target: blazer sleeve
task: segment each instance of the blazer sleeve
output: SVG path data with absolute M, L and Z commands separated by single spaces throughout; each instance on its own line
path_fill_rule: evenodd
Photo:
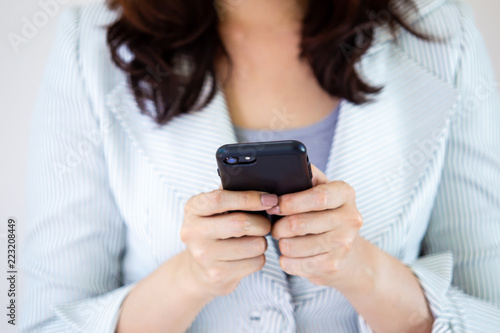
M 500 326 L 500 99 L 490 60 L 482 38 L 476 26 L 470 9 L 460 3 L 462 15 L 462 55 L 455 82 L 459 97 L 451 122 L 442 176 L 428 230 L 423 241 L 424 256 L 409 265 L 418 278 L 435 317 L 433 332 L 497 332 Z
M 22 296 L 23 310 L 20 326 L 21 332 L 114 332 L 121 304 L 123 300 L 136 283 L 123 286 L 121 279 L 121 260 L 125 247 L 126 227 L 115 204 L 109 183 L 98 118 L 94 115 L 90 101 L 86 94 L 78 60 L 79 8 L 64 11 L 58 22 L 56 40 L 47 64 L 31 124 L 27 179 L 27 223 L 24 237 L 21 265 L 25 285 Z

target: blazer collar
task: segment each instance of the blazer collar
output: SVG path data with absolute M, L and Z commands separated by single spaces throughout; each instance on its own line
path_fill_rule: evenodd
M 394 11 L 398 11 L 402 17 L 410 26 L 414 26 L 418 21 L 443 4 L 446 0 L 414 0 L 413 2 L 415 6 L 414 9 L 407 9 L 407 1 L 399 1 L 403 4 L 400 7 L 397 2 L 394 6 L 390 6 L 385 10 L 371 13 L 377 23 L 387 22 L 388 18 L 392 15 Z M 389 43 L 394 43 L 396 38 L 402 31 L 401 26 L 393 35 L 388 26 L 383 24 L 374 28 L 374 33 L 372 45 L 363 56 L 368 57 L 376 53 L 383 48 Z

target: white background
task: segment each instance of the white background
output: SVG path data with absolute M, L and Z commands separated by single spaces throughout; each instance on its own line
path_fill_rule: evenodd
M 89 0 L 56 0 L 60 5 L 64 3 L 39 31 L 24 45 L 20 45 L 18 52 L 14 50 L 6 36 L 11 32 L 21 35 L 24 17 L 33 22 L 33 16 L 42 11 L 39 0 L 0 0 L 0 111 L 0 248 L 0 331 L 5 333 L 16 332 L 15 326 L 7 325 L 7 294 L 6 265 L 7 261 L 6 234 L 7 221 L 9 217 L 16 217 L 18 228 L 16 249 L 19 253 L 19 239 L 22 235 L 22 227 L 25 220 L 25 181 L 26 155 L 28 140 L 28 127 L 43 69 L 53 41 L 57 16 L 63 8 L 74 4 L 90 2 Z M 475 10 L 477 23 L 483 33 L 491 57 L 494 63 L 497 79 L 500 78 L 500 40 L 498 36 L 500 29 L 500 0 L 467 0 Z M 22 272 L 18 274 L 16 310 L 18 319 L 23 306 L 19 304 L 19 294 L 24 290 L 19 282 Z M 51 0 L 40 0 L 45 3 Z

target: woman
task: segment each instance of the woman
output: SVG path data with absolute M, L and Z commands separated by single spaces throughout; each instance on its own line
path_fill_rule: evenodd
M 89 5 L 67 11 L 61 19 L 56 44 L 50 59 L 33 122 L 29 174 L 29 221 L 23 258 L 25 276 L 23 331 L 160 332 L 494 332 L 500 325 L 500 132 L 500 100 L 483 42 L 464 3 L 448 0 L 381 1 L 270 0 L 212 1 L 114 1 Z M 252 191 L 231 192 L 220 189 L 214 154 L 223 143 L 280 138 L 303 138 L 315 165 L 313 189 L 283 196 Z M 261 209 L 283 217 L 272 227 L 266 218 L 250 213 Z

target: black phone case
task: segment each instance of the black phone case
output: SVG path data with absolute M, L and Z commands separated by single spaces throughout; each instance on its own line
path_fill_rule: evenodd
M 284 141 L 274 141 L 223 145 L 217 150 L 216 155 L 218 166 L 218 172 L 222 182 L 222 187 L 227 190 L 256 190 L 281 195 L 305 190 L 312 187 L 312 173 L 305 145 L 299 141 L 291 140 Z M 226 159 L 232 157 L 239 158 L 244 164 L 234 165 L 227 163 Z

